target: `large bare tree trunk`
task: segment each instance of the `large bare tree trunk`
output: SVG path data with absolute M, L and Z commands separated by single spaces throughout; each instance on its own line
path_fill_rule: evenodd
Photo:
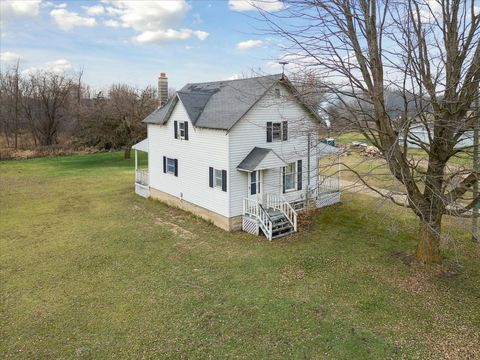
M 441 262 L 440 248 L 440 232 L 441 216 L 436 222 L 432 223 L 427 222 L 421 219 L 420 224 L 417 248 L 415 254 L 417 259 L 422 262 L 426 264 L 432 264 Z
M 128 145 L 124 150 L 124 159 L 130 159 L 131 155 L 131 149 Z

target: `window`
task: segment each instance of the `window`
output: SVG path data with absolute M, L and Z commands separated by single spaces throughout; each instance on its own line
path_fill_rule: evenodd
M 278 141 L 287 141 L 288 139 L 288 123 L 287 121 L 284 121 L 280 122 L 267 122 L 267 142 Z
M 173 175 L 178 176 L 178 160 L 176 159 L 168 158 L 165 156 L 163 156 L 163 172 L 166 173 L 175 174 Z
M 284 183 L 284 192 L 286 192 L 296 190 L 296 162 L 288 164 L 289 165 L 284 168 L 283 185 Z
M 227 171 L 225 170 L 214 169 L 213 167 L 209 167 L 209 187 L 212 188 L 219 188 L 226 193 L 227 189 Z
M 276 122 L 278 123 L 273 123 L 272 136 L 273 141 L 280 141 L 282 138 L 282 127 L 280 122 Z
M 280 99 L 281 93 L 279 88 L 275 88 L 275 95 L 278 99 L 279 97 Z
M 168 173 L 175 174 L 175 159 L 167 158 L 167 163 L 166 172 Z
M 260 194 L 261 191 L 260 186 L 260 173 L 259 175 L 258 171 L 253 171 L 250 175 L 250 194 L 253 195 Z
M 185 139 L 185 124 L 184 122 L 180 122 L 179 125 L 179 134 L 181 139 Z
M 188 140 L 188 121 L 182 122 L 174 121 L 174 137 L 175 139 Z
M 215 169 L 215 187 L 220 188 L 222 187 L 222 170 Z

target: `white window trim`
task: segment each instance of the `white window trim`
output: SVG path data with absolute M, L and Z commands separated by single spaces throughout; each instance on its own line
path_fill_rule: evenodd
M 297 189 L 297 162 L 291 162 L 293 163 L 289 163 L 285 168 L 285 173 L 283 177 L 283 180 L 285 188 L 285 193 L 290 192 L 296 191 Z M 286 185 L 286 177 L 289 176 L 293 176 L 293 183 L 292 181 L 293 187 L 291 188 L 287 188 Z M 293 165 L 294 171 L 292 172 L 287 172 L 289 168 L 292 164 Z
M 175 159 L 171 158 L 168 158 L 167 156 L 166 161 L 166 173 L 169 174 L 173 174 L 174 176 L 175 172 Z M 169 165 L 169 161 L 170 161 L 172 162 L 171 166 L 173 166 L 173 170 L 171 171 L 170 172 Z

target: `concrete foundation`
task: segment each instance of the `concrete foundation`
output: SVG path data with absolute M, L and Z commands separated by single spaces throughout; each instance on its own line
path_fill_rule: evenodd
M 150 187 L 150 197 L 161 201 L 171 206 L 174 206 L 186 211 L 190 212 L 206 220 L 211 221 L 215 225 L 226 231 L 238 231 L 242 229 L 242 216 L 228 217 L 219 214 L 184 200 L 161 191 Z

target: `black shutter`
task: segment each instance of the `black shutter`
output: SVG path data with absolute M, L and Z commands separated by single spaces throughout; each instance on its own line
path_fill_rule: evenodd
M 282 134 L 283 138 L 282 139 L 283 141 L 287 141 L 288 139 L 288 123 L 287 121 L 283 121 L 282 124 L 283 129 Z
M 266 135 L 266 141 L 268 142 L 272 142 L 272 122 L 267 122 Z
M 166 158 L 167 157 L 163 156 L 163 173 L 166 173 Z
M 302 160 L 298 160 L 297 165 L 297 190 L 301 190 L 302 188 Z
M 178 125 L 177 121 L 174 121 L 174 138 L 177 139 L 178 139 Z
M 188 140 L 188 121 L 185 121 L 184 124 L 184 135 L 185 133 L 184 138 L 186 140 Z
M 284 166 L 282 169 L 282 192 L 284 193 L 286 192 L 285 175 L 286 169 Z
M 226 192 L 227 190 L 227 172 L 226 170 L 222 170 L 222 191 Z
M 213 167 L 209 167 L 209 187 L 213 188 L 213 184 L 214 178 L 213 180 L 214 175 L 214 171 Z
M 175 165 L 174 175 L 178 177 L 178 159 L 174 159 L 174 167 Z

